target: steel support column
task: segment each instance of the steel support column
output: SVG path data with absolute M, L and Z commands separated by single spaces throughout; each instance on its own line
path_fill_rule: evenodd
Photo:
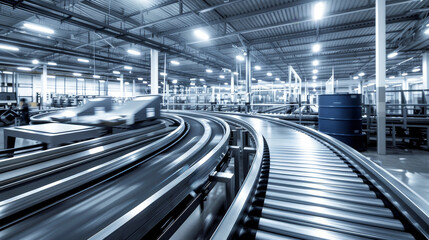
M 47 103 L 48 98 L 47 87 L 47 65 L 43 65 L 43 71 L 41 77 L 41 109 L 44 109 Z
M 151 95 L 158 94 L 158 78 L 159 74 L 158 69 L 158 53 L 160 52 L 154 49 L 152 49 L 150 50 L 151 58 L 151 66 L 150 64 L 151 70 L 151 82 L 150 80 L 151 88 Z
M 422 63 L 423 85 L 423 89 L 428 90 L 429 88 L 429 51 L 424 53 L 423 54 L 422 59 L 423 59 Z
M 249 50 L 247 51 L 246 60 L 246 112 L 249 112 L 251 108 L 252 100 L 252 84 L 251 80 L 252 76 L 251 59 L 251 55 Z
M 385 91 L 386 61 L 386 0 L 376 0 L 376 98 L 377 102 L 376 106 L 377 116 L 377 152 L 382 155 L 386 154 L 386 114 Z

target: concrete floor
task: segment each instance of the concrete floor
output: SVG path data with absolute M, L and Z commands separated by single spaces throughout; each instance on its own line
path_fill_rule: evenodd
M 408 186 L 425 199 L 429 199 L 429 151 L 418 150 L 412 149 L 413 150 L 396 148 L 387 148 L 387 155 L 378 155 L 375 148 L 370 148 L 365 152 L 361 153 L 386 169 L 389 172 Z M 38 142 L 30 140 L 16 139 L 16 146 L 32 145 Z M 0 149 L 3 149 L 3 127 L 0 127 Z
M 381 166 L 398 179 L 407 185 L 427 201 L 429 201 L 429 151 L 413 149 L 387 148 L 387 155 L 378 155 L 376 149 L 377 148 L 369 148 L 367 152 L 362 152 L 362 154 Z

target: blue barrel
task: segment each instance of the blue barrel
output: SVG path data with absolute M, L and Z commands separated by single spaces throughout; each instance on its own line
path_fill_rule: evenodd
M 364 140 L 362 132 L 362 119 L 361 94 L 325 94 L 323 95 L 319 95 L 319 131 L 329 135 L 337 139 L 358 150 L 363 150 L 364 144 Z

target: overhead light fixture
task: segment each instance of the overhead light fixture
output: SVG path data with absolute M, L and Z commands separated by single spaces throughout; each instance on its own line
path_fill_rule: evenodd
M 93 75 L 93 78 L 98 79 L 101 77 L 98 75 Z
M 252 78 L 252 81 L 256 81 L 256 78 Z
M 420 67 L 416 67 L 412 69 L 412 72 L 420 72 L 421 71 Z
M 426 35 L 429 35 L 429 26 L 424 32 Z
M 315 43 L 314 45 L 313 43 L 312 50 L 312 51 L 316 53 L 319 52 L 320 52 L 321 48 L 321 45 L 319 43 Z
M 258 82 L 259 83 L 261 83 L 263 81 L 259 79 Z
M 224 79 L 226 77 L 223 75 L 219 75 L 219 78 Z
M 121 77 L 117 78 L 118 81 L 122 81 L 123 79 L 124 78 L 119 78 Z
M 245 60 L 243 56 L 242 55 L 238 55 L 237 54 L 236 59 L 240 61 L 244 61 Z
M 353 79 L 356 80 L 360 78 L 358 76 L 354 76 Z
M 89 60 L 88 59 L 78 58 L 77 61 L 85 63 L 89 63 Z
M 99 80 L 100 83 L 105 83 L 105 80 Z
M 272 76 L 272 73 L 271 72 L 267 72 L 266 75 L 270 77 Z
M 203 40 L 208 40 L 210 37 L 206 32 L 200 29 L 196 29 L 195 31 L 194 29 L 194 35 L 199 38 Z
M 54 75 L 47 75 L 47 78 L 51 79 L 55 79 L 57 77 Z
M 408 74 L 409 73 L 405 72 L 400 75 L 404 76 L 407 76 Z
M 84 81 L 84 78 L 77 78 L 78 81 Z
M 177 84 L 178 82 L 178 80 L 177 79 L 173 79 L 172 82 L 173 84 Z
M 204 82 L 206 80 L 203 78 L 198 79 L 202 82 Z
M 134 68 L 130 66 L 124 66 L 124 69 L 127 70 L 132 70 Z
M 365 73 L 364 72 L 361 72 L 357 75 L 361 77 L 365 76 Z
M 146 81 L 141 82 L 144 84 L 145 84 L 149 83 Z
M 390 59 L 395 57 L 399 54 L 397 52 L 393 52 L 387 55 L 389 56 L 386 56 Z
M 118 75 L 121 73 L 118 71 L 114 71 L 111 73 Z
M 17 47 L 8 45 L 0 44 L 0 49 L 12 51 L 19 51 L 19 48 Z
M 232 73 L 237 76 L 238 75 L 240 74 L 237 72 Z
M 32 62 L 32 64 L 39 64 L 39 60 L 35 59 L 33 59 Z
M 257 65 L 253 68 L 258 71 L 261 70 L 261 66 Z
M 225 82 L 224 85 L 229 85 L 228 82 Z
M 129 85 L 129 82 L 125 82 L 125 85 Z
M 318 60 L 314 60 L 312 63 L 313 66 L 318 66 L 319 65 L 319 61 Z
M 208 73 L 212 73 L 214 71 L 211 69 L 206 69 L 205 71 Z
M 167 76 L 167 73 L 163 72 L 161 72 L 160 75 L 163 76 Z
M 180 62 L 175 60 L 173 60 L 169 62 L 173 65 L 180 65 Z
M 138 79 L 138 80 L 142 81 L 144 79 L 140 77 L 136 79 Z
M 315 68 L 312 72 L 313 74 L 317 74 L 318 72 L 317 68 L 316 70 Z
M 9 75 L 13 74 L 13 72 L 7 71 L 3 71 L 3 73 Z
M 198 79 L 196 78 L 190 78 L 190 81 L 194 81 Z
M 285 81 L 281 81 L 282 84 L 285 84 Z
M 314 5 L 313 10 L 313 16 L 314 20 L 318 21 L 319 20 L 323 18 L 325 9 L 325 3 L 323 2 L 318 2 Z
M 73 73 L 73 76 L 76 76 L 79 77 L 83 75 L 80 73 Z
M 312 83 L 312 87 L 315 88 L 316 88 L 317 84 L 316 83 Z
M 141 54 L 141 52 L 133 49 L 128 49 L 127 52 L 132 55 L 140 56 Z
M 396 77 L 392 75 L 393 76 L 389 76 L 389 79 L 394 79 Z
M 18 70 L 25 71 L 31 71 L 31 68 L 27 67 L 17 67 Z
M 312 75 L 312 79 L 315 80 L 318 78 L 318 77 L 314 75 L 313 77 Z
M 24 26 L 26 28 L 30 30 L 31 30 L 44 33 L 49 34 L 54 34 L 54 30 L 46 27 L 31 23 L 25 23 Z
M 48 62 L 48 65 L 55 66 L 58 64 L 54 62 Z
M 276 77 L 275 79 L 276 81 L 280 81 L 280 78 Z
M 195 82 L 191 82 L 190 85 L 191 86 L 195 86 Z

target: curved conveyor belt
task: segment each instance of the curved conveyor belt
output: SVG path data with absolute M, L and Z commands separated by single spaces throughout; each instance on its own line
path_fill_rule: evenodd
M 425 201 L 378 166 L 363 158 L 359 153 L 330 137 L 298 125 L 265 117 L 238 115 L 231 116 L 216 114 L 228 121 L 239 123 L 246 129 L 248 129 L 256 140 L 258 150 L 247 177 L 235 199 L 212 238 L 213 239 L 317 239 L 426 239 L 428 230 L 428 206 Z
M 142 238 L 147 233 L 176 206 L 193 191 L 197 191 L 207 181 L 209 176 L 226 153 L 230 130 L 228 124 L 216 117 L 200 118 L 189 116 L 174 117 L 170 114 L 170 118 L 178 119 L 175 130 L 166 133 L 156 128 L 161 137 L 142 142 L 138 147 L 127 141 L 138 139 L 140 135 L 122 140 L 131 146 L 113 154 L 105 154 L 110 144 L 118 144 L 114 141 L 85 148 L 81 154 L 77 153 L 61 171 L 55 170 L 60 163 L 57 159 L 46 156 L 46 161 L 29 163 L 23 160 L 19 166 L 12 166 L 5 163 L 1 166 L 8 175 L 0 184 L 0 207 L 1 211 L 0 228 L 0 239 L 105 239 Z M 98 157 L 85 161 L 76 160 L 92 152 Z M 28 174 L 22 175 L 9 173 L 26 167 Z M 53 156 L 66 157 L 53 149 L 46 152 Z

